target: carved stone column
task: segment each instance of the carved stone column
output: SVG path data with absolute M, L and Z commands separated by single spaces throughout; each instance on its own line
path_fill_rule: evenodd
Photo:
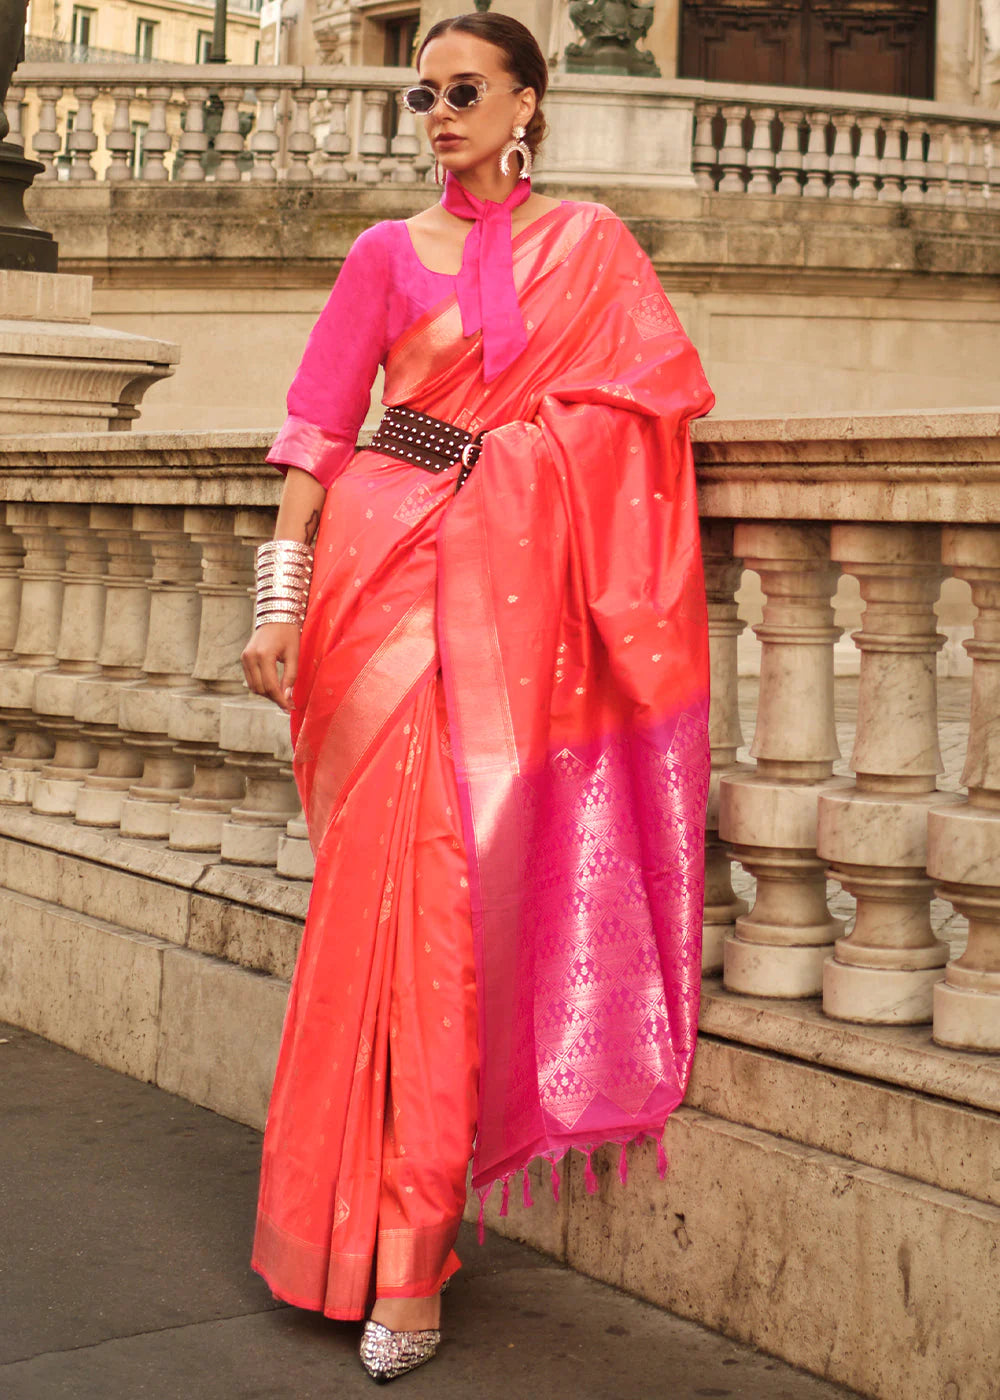
M 75 716 L 82 724 L 82 735 L 97 747 L 98 759 L 95 771 L 86 778 L 78 791 L 74 817 L 79 824 L 112 827 L 119 826 L 122 803 L 130 787 L 142 776 L 143 762 L 140 752 L 127 744 L 119 724 L 121 696 L 125 687 L 135 687 L 145 679 L 142 664 L 146 652 L 150 599 L 148 584 L 152 561 L 148 545 L 133 528 L 133 510 L 127 506 L 91 506 L 90 517 L 92 531 L 105 540 L 108 552 L 108 567 L 105 582 L 105 611 L 99 662 L 102 673 L 93 679 L 82 678 L 76 689 Z
M 844 786 L 848 780 L 832 776 L 833 761 L 839 757 L 833 712 L 833 646 L 839 635 L 830 601 L 836 586 L 837 570 L 829 561 L 829 535 L 826 527 L 806 524 L 762 523 L 736 526 L 733 550 L 759 575 L 766 600 L 762 623 L 754 629 L 762 645 L 759 704 L 751 754 L 756 760 L 755 774 L 723 777 L 720 786 L 720 835 L 758 882 L 754 910 L 736 919 L 735 934 L 724 943 L 724 984 L 731 990 L 759 996 L 804 997 L 818 995 L 822 984 L 822 965 L 842 925 L 828 912 L 824 863 L 816 855 L 816 813 L 819 794 Z
M 200 557 L 184 529 L 184 511 L 178 508 L 135 507 L 133 525 L 152 553 L 147 644 L 142 666 L 146 679 L 142 686 L 122 688 L 118 718 L 127 743 L 143 760 L 142 777 L 129 788 L 121 806 L 120 831 L 127 836 L 163 839 L 169 835 L 170 810 L 192 783 L 191 759 L 178 754 L 168 732 L 171 697 L 180 692 L 198 693 L 191 681 L 198 645 L 201 600 L 197 588 L 201 573 Z
M 220 850 L 223 823 L 231 808 L 244 796 L 243 774 L 226 764 L 220 740 L 221 707 L 224 697 L 246 694 L 240 656 L 252 626 L 252 601 L 249 590 L 253 580 L 253 551 L 234 534 L 235 515 L 232 510 L 186 509 L 185 530 L 202 549 L 201 612 L 197 655 L 193 672 L 198 690 L 171 696 L 169 728 L 177 753 L 194 764 L 193 784 L 170 813 L 169 844 L 176 849 Z
M 702 962 L 703 973 L 711 975 L 722 971 L 724 942 L 734 931 L 734 919 L 747 913 L 748 906 L 732 889 L 732 853 L 719 837 L 719 796 L 722 777 L 751 771 L 735 759 L 743 740 L 739 715 L 737 642 L 744 625 L 738 618 L 735 597 L 742 571 L 742 560 L 733 555 L 733 523 L 724 521 L 704 521 L 700 530 L 707 594 L 711 673 L 711 704 L 709 729 L 712 764 L 706 821 L 705 892 Z
M 861 652 L 856 740 L 851 763 L 856 775 L 853 789 L 820 797 L 818 853 L 830 862 L 831 873 L 857 900 L 856 920 L 849 936 L 840 940 L 824 972 L 823 1007 L 827 1016 L 859 1022 L 916 1023 L 930 1019 L 932 988 L 946 959 L 948 949 L 933 936 L 930 923 L 932 884 L 926 874 L 927 809 L 942 798 L 935 787 L 941 764 L 937 733 L 936 654 L 945 640 L 936 630 L 933 610 L 942 576 L 939 527 L 867 524 L 833 526 L 831 549 L 845 571 L 857 578 L 866 607 L 860 631 L 853 636 Z
M 33 703 L 36 677 L 55 665 L 62 610 L 64 543 L 49 524 L 51 506 L 10 502 L 6 508 L 7 524 L 24 548 L 24 561 L 20 573 L 20 605 L 11 661 L 0 665 L 0 712 L 15 742 L 0 760 L 0 802 L 29 803 L 39 767 L 53 754 L 53 739 L 39 730 Z
M 973 660 L 972 691 L 968 748 L 962 779 L 968 790 L 968 801 L 930 810 L 928 872 L 938 883 L 938 891 L 969 919 L 969 941 L 963 954 L 947 966 L 944 980 L 935 984 L 933 992 L 933 1037 L 938 1043 L 962 1049 L 1000 1052 L 1000 531 L 996 528 L 949 526 L 943 530 L 942 557 L 956 575 L 969 581 L 978 611 L 972 639 L 965 644 Z
M 50 762 L 41 769 L 33 786 L 32 805 L 37 812 L 53 815 L 73 815 L 80 783 L 97 765 L 97 750 L 75 718 L 76 692 L 81 679 L 95 674 L 102 636 L 105 601 L 106 546 L 101 538 L 89 529 L 90 511 L 88 506 L 60 505 L 50 507 L 49 524 L 61 534 L 65 544 L 65 564 L 59 638 L 56 645 L 57 666 L 37 675 L 34 702 L 40 730 L 54 739 L 55 749 Z

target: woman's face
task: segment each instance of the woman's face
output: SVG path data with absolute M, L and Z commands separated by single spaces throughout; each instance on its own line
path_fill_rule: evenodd
M 420 57 L 419 72 L 421 82 L 440 92 L 453 82 L 468 79 L 485 81 L 487 88 L 482 100 L 470 108 L 456 112 L 440 99 L 424 119 L 433 151 L 442 169 L 460 175 L 497 161 L 499 151 L 510 139 L 514 125 L 528 126 L 537 101 L 531 88 L 514 92 L 517 83 L 504 66 L 504 55 L 500 49 L 481 38 L 457 31 L 449 31 L 428 43 Z M 516 157 L 511 168 L 515 174 Z

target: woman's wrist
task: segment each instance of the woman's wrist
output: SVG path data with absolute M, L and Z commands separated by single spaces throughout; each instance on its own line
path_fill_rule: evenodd
M 311 546 L 287 539 L 276 539 L 260 546 L 256 553 L 256 585 L 255 628 L 270 623 L 288 623 L 301 626 L 306 611 L 313 565 L 313 551 Z

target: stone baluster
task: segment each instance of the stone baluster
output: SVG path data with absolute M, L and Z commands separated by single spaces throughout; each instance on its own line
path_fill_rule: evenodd
M 967 801 L 930 810 L 928 872 L 938 883 L 938 890 L 969 922 L 968 944 L 960 957 L 948 964 L 944 980 L 935 984 L 933 996 L 933 1038 L 940 1044 L 966 1050 L 1000 1052 L 1000 723 L 1000 531 L 995 527 L 947 526 L 943 529 L 942 558 L 956 576 L 969 581 L 977 612 L 972 639 L 965 643 L 973 664 L 968 746 L 962 781 L 968 792 Z
M 91 162 L 98 143 L 97 136 L 93 127 L 93 104 L 99 94 L 99 87 L 78 85 L 73 88 L 78 104 L 73 129 L 69 132 L 67 144 L 72 156 L 69 178 L 74 181 L 91 181 L 96 179 L 96 172 Z
M 243 98 L 243 87 L 224 87 L 219 92 L 222 108 L 219 130 L 215 138 L 214 149 L 220 160 L 215 172 L 215 179 L 219 182 L 233 182 L 242 179 L 237 159 L 244 151 L 244 139 L 240 131 L 239 106 Z
M 346 89 L 333 89 L 328 92 L 329 126 L 321 147 L 326 161 L 320 170 L 320 179 L 330 182 L 346 182 L 350 177 L 343 159 L 350 154 L 351 143 L 347 128 L 347 120 L 350 92 Z
M 802 155 L 800 149 L 800 130 L 804 116 L 802 110 L 792 109 L 782 109 L 780 113 L 781 123 L 781 142 L 775 158 L 775 164 L 777 180 L 775 193 L 781 196 L 790 197 L 802 197 Z
M 970 127 L 970 141 L 967 196 L 967 207 L 971 209 L 983 209 L 987 206 L 988 172 L 987 166 L 989 129 L 981 124 Z
M 246 778 L 246 796 L 232 808 L 222 826 L 221 853 L 224 861 L 252 865 L 275 865 L 280 835 L 284 834 L 289 820 L 300 811 L 299 798 L 286 768 L 290 759 L 288 714 L 269 700 L 244 693 L 237 697 L 223 701 L 220 718 L 220 746 L 226 753 L 225 764 Z M 233 528 L 238 539 L 245 541 L 250 558 L 257 545 L 272 537 L 274 521 L 273 511 L 245 509 L 237 511 Z M 247 637 L 253 622 L 248 616 Z
M 419 182 L 415 162 L 420 153 L 420 142 L 416 118 L 402 103 L 399 98 L 394 98 L 398 105 L 398 122 L 397 131 L 391 142 L 391 152 L 396 161 L 392 173 L 392 180 L 397 183 L 414 184 Z
M 854 114 L 849 112 L 834 112 L 831 118 L 834 129 L 834 144 L 829 163 L 831 181 L 828 193 L 830 199 L 850 199 L 854 197 L 855 158 L 853 152 L 853 131 L 855 123 Z
M 224 861 L 267 867 L 276 864 L 280 838 L 286 834 L 289 821 L 302 813 L 298 795 L 288 767 L 290 756 L 288 715 L 271 701 L 254 697 L 224 701 L 221 709 L 220 746 L 227 751 L 225 762 L 236 773 L 246 776 L 246 790 L 244 798 L 232 807 L 222 826 L 221 854 Z
M 366 89 L 363 94 L 363 114 L 361 134 L 359 142 L 359 154 L 362 159 L 362 165 L 357 178 L 362 183 L 373 185 L 380 183 L 382 178 L 381 161 L 386 152 L 386 139 L 384 135 L 384 115 L 389 93 L 381 89 Z
M 0 667 L 12 661 L 17 636 L 21 597 L 21 579 L 20 574 L 24 560 L 24 550 L 20 539 L 4 522 L 0 527 Z M 0 753 L 9 751 L 14 741 L 14 732 L 4 720 L 0 712 Z M 0 507 L 0 517 L 5 513 L 5 508 Z
M 278 179 L 275 160 L 280 144 L 277 132 L 277 114 L 276 109 L 281 90 L 274 86 L 257 87 L 257 108 L 255 129 L 249 143 L 254 159 L 251 177 L 253 181 L 272 183 Z
M 147 88 L 147 98 L 149 105 L 149 121 L 143 141 L 143 162 L 141 177 L 144 181 L 165 182 L 169 177 L 165 161 L 172 144 L 166 123 L 167 104 L 172 94 L 172 89 L 165 85 L 152 85 Z
M 746 180 L 746 153 L 744 143 L 743 125 L 748 110 L 746 104 L 730 105 L 721 107 L 721 114 L 724 121 L 724 141 L 719 153 L 719 161 L 722 173 L 718 188 L 719 192 L 732 193 L 744 193 Z
M 695 123 L 692 154 L 692 168 L 696 184 L 701 190 L 714 191 L 718 158 L 713 132 L 714 124 L 719 110 L 718 103 L 702 102 L 695 102 Z
M 802 195 L 811 198 L 826 198 L 828 193 L 828 176 L 830 165 L 830 160 L 827 149 L 827 131 L 830 124 L 830 116 L 827 112 L 812 110 L 805 114 L 809 129 L 807 148 L 803 156 L 802 167 L 806 178 Z
M 931 525 L 834 525 L 830 552 L 846 573 L 857 578 L 866 605 L 861 630 L 853 635 L 861 654 L 856 737 L 852 759 L 855 787 L 820 798 L 818 852 L 829 862 L 830 872 L 858 901 L 853 931 L 839 941 L 824 973 L 823 1010 L 832 1018 L 871 1023 L 917 1023 L 931 1020 L 932 987 L 946 959 L 948 949 L 933 936 L 930 923 L 932 883 L 926 874 L 928 808 L 942 799 L 935 786 L 941 767 L 937 728 L 936 654 L 945 639 L 936 631 L 934 609 L 942 577 L 939 527 Z
M 203 181 L 206 175 L 203 158 L 208 148 L 208 137 L 205 130 L 205 105 L 209 96 L 209 88 L 202 86 L 195 86 L 185 89 L 185 99 L 184 125 L 179 137 L 179 150 L 183 158 L 178 178 L 185 182 Z
M 310 160 L 316 148 L 316 141 L 312 131 L 311 110 L 316 94 L 315 89 L 308 87 L 301 87 L 292 90 L 293 109 L 291 129 L 288 139 L 288 149 L 290 160 L 287 178 L 290 182 L 301 183 L 310 182 L 313 177 Z
M 897 117 L 891 117 L 884 120 L 885 145 L 881 165 L 881 186 L 877 197 L 881 202 L 892 203 L 900 203 L 902 199 L 904 181 L 903 134 L 905 126 L 904 119 Z
M 732 889 L 732 854 L 719 837 L 719 797 L 721 777 L 748 771 L 736 758 L 743 741 L 739 714 L 737 644 L 743 626 L 734 597 L 742 572 L 742 560 L 733 554 L 733 524 L 726 521 L 704 521 L 700 528 L 707 597 L 711 674 L 711 703 L 709 730 L 712 763 L 706 822 L 705 891 L 702 956 L 703 973 L 710 975 L 722 972 L 724 941 L 734 932 L 734 920 L 747 912 L 748 905 Z
M 134 507 L 133 527 L 152 555 L 147 645 L 141 666 L 146 678 L 143 686 L 122 686 L 119 703 L 119 721 L 127 745 L 143 758 L 142 775 L 121 803 L 120 825 L 123 836 L 163 839 L 169 835 L 170 810 L 193 782 L 191 759 L 178 753 L 168 731 L 172 696 L 199 693 L 191 680 L 197 654 L 201 605 L 197 586 L 201 576 L 201 556 L 185 532 L 182 508 Z
M 111 159 L 105 177 L 109 182 L 116 183 L 130 181 L 133 177 L 133 164 L 135 148 L 135 137 L 130 125 L 130 105 L 135 93 L 135 87 L 115 85 L 113 89 L 114 108 L 111 128 L 106 138 L 106 143 Z
M 197 587 L 202 601 L 198 643 L 193 679 L 200 684 L 197 692 L 171 696 L 169 731 L 179 754 L 194 763 L 193 784 L 170 813 L 169 844 L 178 850 L 220 850 L 223 823 L 230 810 L 245 795 L 242 773 L 226 765 L 220 737 L 221 708 L 224 698 L 246 694 L 240 656 L 251 630 L 253 605 L 249 590 L 253 580 L 253 552 L 234 534 L 235 514 L 231 511 L 191 508 L 184 511 L 185 530 L 202 549 L 202 578 Z
M 838 635 L 831 605 L 837 571 L 829 561 L 829 530 L 816 524 L 738 524 L 734 533 L 734 552 L 759 574 L 766 601 L 762 623 L 754 629 L 762 645 L 759 703 L 751 755 L 757 760 L 754 774 L 720 779 L 720 836 L 758 883 L 753 911 L 736 919 L 735 934 L 725 942 L 724 983 L 730 990 L 759 996 L 810 997 L 821 991 L 824 960 L 843 926 L 827 909 L 825 867 L 816 854 L 816 814 L 819 795 L 846 786 L 849 780 L 832 776 L 833 762 L 839 757 L 833 712 L 833 647 Z
M 1000 131 L 992 129 L 987 136 L 985 143 L 987 162 L 987 197 L 988 207 L 994 210 L 1000 209 Z
M 34 811 L 50 815 L 73 815 L 81 782 L 96 768 L 98 753 L 75 718 L 76 696 L 81 679 L 97 674 L 104 620 L 107 549 L 104 541 L 90 529 L 90 508 L 82 505 L 57 505 L 50 508 L 49 522 L 65 542 L 62 606 L 59 637 L 56 646 L 57 666 L 39 673 L 35 683 L 34 705 L 39 729 L 56 741 L 52 758 L 38 773 L 31 798 Z
M 878 178 L 881 172 L 881 163 L 879 159 L 877 146 L 878 134 L 884 123 L 879 115 L 867 113 L 857 116 L 857 124 L 860 130 L 859 150 L 854 162 L 857 182 L 854 192 L 854 199 L 878 200 Z
M 968 204 L 969 178 L 969 161 L 971 138 L 970 127 L 965 123 L 948 129 L 948 149 L 946 167 L 945 202 L 948 207 L 965 209 Z
M 946 199 L 947 169 L 944 159 L 944 142 L 948 128 L 943 122 L 932 122 L 927 124 L 928 138 L 928 148 L 925 166 L 925 203 L 942 205 Z
M 82 736 L 97 748 L 97 766 L 78 789 L 74 814 L 78 824 L 117 828 L 120 822 L 122 802 L 132 785 L 142 777 L 143 759 L 134 746 L 127 745 L 120 724 L 120 699 L 124 687 L 134 688 L 145 680 L 142 664 L 146 651 L 151 592 L 148 585 L 152 562 L 147 542 L 133 529 L 133 511 L 130 507 L 97 505 L 90 508 L 90 527 L 106 543 L 108 558 L 101 648 L 97 659 L 101 669 L 99 676 L 81 679 L 76 687 L 74 716 L 82 725 Z
M 45 505 L 9 503 L 6 508 L 7 525 L 25 549 L 20 575 L 20 605 L 11 661 L 0 663 L 0 710 L 7 730 L 15 736 L 12 748 L 0 758 L 0 801 L 7 803 L 30 803 L 38 768 L 53 755 L 53 738 L 39 730 L 34 709 L 34 692 L 37 677 L 56 664 L 56 646 L 59 638 L 63 590 L 64 542 L 50 526 L 50 512 L 56 508 Z
M 61 140 L 58 130 L 57 104 L 62 95 L 63 87 L 51 84 L 41 84 L 37 89 L 39 101 L 38 126 L 32 140 L 32 150 L 34 155 L 45 167 L 43 173 L 36 177 L 38 182 L 55 180 L 57 176 L 55 158 L 61 148 Z
M 924 144 L 927 133 L 927 123 L 922 121 L 904 121 L 904 129 L 906 137 L 906 154 L 903 161 L 904 184 L 901 202 L 906 205 L 925 203 L 924 182 L 926 171 L 926 162 L 924 156 Z
M 753 126 L 753 135 L 746 159 L 749 175 L 747 190 L 748 194 L 767 195 L 773 194 L 775 158 L 772 146 L 772 125 L 776 112 L 776 108 L 763 106 L 750 108 L 750 115 Z
M 8 144 L 18 146 L 23 153 L 25 144 L 22 123 L 23 106 L 25 94 L 25 88 L 12 83 L 9 87 L 4 105 L 4 111 L 7 117 L 9 125 L 8 135 L 5 139 Z

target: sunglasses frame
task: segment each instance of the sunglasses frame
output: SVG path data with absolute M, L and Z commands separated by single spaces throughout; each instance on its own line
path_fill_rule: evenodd
M 523 87 L 512 87 L 506 90 L 491 89 L 486 79 L 463 78 L 450 83 L 439 91 L 426 83 L 418 83 L 405 88 L 400 95 L 401 104 L 414 115 L 429 116 L 434 110 L 439 100 L 443 101 L 452 111 L 461 112 L 467 111 L 480 104 L 489 91 L 505 91 L 512 93 L 523 91 Z M 456 106 L 449 98 L 448 94 L 456 88 L 470 86 L 477 90 L 478 95 L 474 100 L 463 106 Z M 418 90 L 425 91 L 434 95 L 434 101 L 426 111 L 415 110 L 407 101 L 409 94 Z

